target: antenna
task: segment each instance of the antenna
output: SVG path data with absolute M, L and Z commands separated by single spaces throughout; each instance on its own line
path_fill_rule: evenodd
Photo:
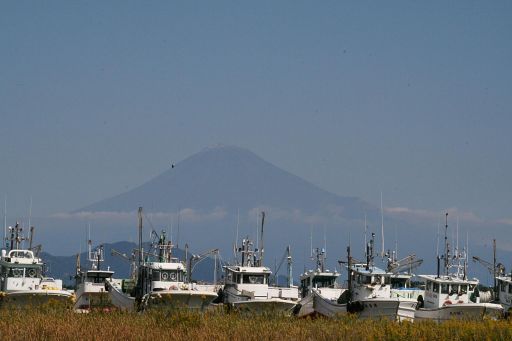
M 395 255 L 397 259 L 398 257 L 398 244 L 397 231 L 397 227 L 395 224 Z
M 446 212 L 445 217 L 445 235 L 444 240 L 445 238 L 445 253 L 444 257 L 445 269 L 445 274 L 448 275 L 448 271 L 449 259 L 448 260 L 449 248 L 447 232 L 448 226 L 447 222 L 448 212 Z
M 138 218 L 139 246 L 138 258 L 139 266 L 139 270 L 142 263 L 143 254 L 142 249 L 142 232 L 143 228 L 142 221 L 142 207 L 139 207 L 138 210 Z
M 456 248 L 458 254 L 459 251 L 459 217 L 457 214 L 456 229 Z
M 173 218 L 171 215 L 170 230 L 170 239 L 172 242 L 173 238 Z
M 326 257 L 327 253 L 326 240 L 326 228 L 324 224 L 324 258 L 327 259 L 327 255 Z
M 436 255 L 439 256 L 439 239 L 440 225 L 440 221 L 438 221 L 437 228 L 437 242 L 436 251 Z
M 313 259 L 313 234 L 312 229 L 313 231 L 313 227 L 311 224 L 310 226 L 310 259 Z
M 4 200 L 4 239 L 2 243 L 2 248 L 4 245 L 5 242 L 6 244 L 7 234 L 7 195 L 5 195 Z
M 256 250 L 254 251 L 259 250 L 259 235 L 258 231 L 259 227 L 259 217 L 257 212 L 256 215 Z
M 384 240 L 384 228 L 383 203 L 383 199 L 382 190 L 381 193 L 381 237 L 382 241 L 381 252 L 381 256 L 383 259 L 385 251 Z
M 237 262 L 237 254 L 238 246 L 237 246 L 239 235 L 239 219 L 240 217 L 239 212 L 239 208 L 237 208 L 237 217 L 236 232 L 235 236 L 234 251 L 235 262 Z
M 367 216 L 365 212 L 364 219 L 364 244 L 363 248 L 365 251 L 365 257 L 366 255 L 367 238 Z
M 180 208 L 178 208 L 177 217 L 177 235 L 176 244 L 176 248 L 179 248 L 179 244 L 180 230 Z
M 29 212 L 28 222 L 28 226 L 30 229 L 31 225 L 31 220 L 32 204 L 32 196 L 30 196 Z
M 34 227 L 32 226 L 30 226 L 29 244 L 29 250 L 33 249 L 32 248 L 33 239 L 34 231 Z
M 89 221 L 88 225 L 87 238 L 87 242 L 89 245 L 89 243 L 91 239 L 91 225 Z
M 260 253 L 259 266 L 263 266 L 264 247 L 264 238 L 263 240 L 264 234 L 264 227 L 265 217 L 265 213 L 263 210 L 261 213 L 262 217 L 261 226 L 261 244 Z
M 287 250 L 287 287 L 290 288 L 292 287 L 293 283 L 292 270 L 292 266 L 293 262 L 292 261 L 290 245 L 288 245 Z
M 493 271 L 494 285 L 494 292 L 497 293 L 497 282 L 496 278 L 498 274 L 497 275 L 496 268 L 496 239 L 493 239 L 493 267 L 494 273 Z

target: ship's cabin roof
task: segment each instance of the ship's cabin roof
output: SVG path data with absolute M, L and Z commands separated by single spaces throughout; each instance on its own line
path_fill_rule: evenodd
M 104 270 L 87 270 L 86 272 L 86 276 L 90 278 L 111 278 L 114 273 L 114 271 Z
M 161 270 L 159 269 L 166 270 L 179 270 L 186 271 L 185 266 L 182 262 L 177 261 L 175 262 L 147 262 L 143 265 L 149 268 L 154 269 Z
M 388 276 L 392 276 L 395 274 L 386 271 L 382 269 L 375 266 L 368 267 L 368 269 L 367 270 L 366 264 L 355 264 L 350 267 L 352 271 L 362 275 L 375 275 Z
M 462 279 L 458 277 L 453 276 L 449 276 L 443 275 L 438 277 L 434 275 L 419 275 L 418 277 L 424 280 L 425 281 L 429 281 L 439 283 L 445 283 L 466 284 L 471 284 L 475 285 L 479 283 L 480 282 L 476 279 Z
M 243 273 L 260 274 L 272 274 L 271 270 L 267 267 L 262 267 L 242 266 L 225 266 L 225 267 L 228 271 L 235 272 Z
M 4 261 L 8 263 L 21 264 L 34 264 L 41 263 L 41 260 L 39 258 L 35 257 L 33 251 L 29 250 L 20 250 L 16 249 L 14 250 L 10 250 L 3 258 Z
M 333 272 L 332 272 L 328 270 L 323 271 L 323 272 L 318 269 L 316 270 L 309 270 L 305 273 L 301 274 L 300 279 L 301 280 L 308 278 L 322 277 L 323 278 L 332 278 L 337 279 L 340 275 L 337 271 Z
M 319 270 L 315 271 L 310 270 L 300 276 L 300 282 L 302 288 L 312 288 L 310 287 L 325 288 L 334 287 L 336 280 L 340 274 L 336 272 L 320 272 Z
M 495 278 L 499 281 L 500 281 L 508 283 L 512 283 L 512 276 L 500 276 Z
M 271 272 L 269 268 L 265 267 L 254 267 L 232 266 L 226 266 L 226 277 L 225 279 L 227 284 L 239 284 L 264 285 L 268 285 L 269 279 Z

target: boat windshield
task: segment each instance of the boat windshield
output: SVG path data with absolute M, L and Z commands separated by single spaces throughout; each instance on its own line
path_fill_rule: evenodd
M 248 284 L 266 284 L 266 282 L 265 275 L 261 274 L 244 274 L 243 277 L 243 283 Z
M 329 277 L 325 276 L 315 276 L 313 279 L 313 285 L 314 287 L 323 288 L 332 287 L 334 284 L 335 280 L 336 279 L 330 276 Z
M 153 270 L 152 273 L 152 280 L 154 281 L 175 282 L 184 282 L 185 279 L 185 275 L 183 271 L 179 270 Z
M 8 255 L 12 258 L 23 258 L 32 259 L 33 257 L 33 253 L 30 251 L 21 250 L 17 251 L 11 251 Z

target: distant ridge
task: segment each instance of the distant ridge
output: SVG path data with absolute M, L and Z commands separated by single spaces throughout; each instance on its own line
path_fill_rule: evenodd
M 361 218 L 364 213 L 378 213 L 374 207 L 357 198 L 336 195 L 320 188 L 295 175 L 281 169 L 266 161 L 247 149 L 231 146 L 219 145 L 208 147 L 178 163 L 154 178 L 141 185 L 126 192 L 92 204 L 76 211 L 100 212 L 98 211 L 131 212 L 141 205 L 146 211 L 161 212 L 174 212 L 181 208 L 191 208 L 197 210 L 209 210 L 220 207 L 231 209 L 248 209 L 265 206 L 308 213 L 330 210 L 335 210 L 347 218 Z

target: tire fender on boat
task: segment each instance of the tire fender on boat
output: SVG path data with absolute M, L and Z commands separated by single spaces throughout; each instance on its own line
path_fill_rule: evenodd
M 450 305 L 453 303 L 449 300 L 446 300 L 443 305 L 444 306 Z

